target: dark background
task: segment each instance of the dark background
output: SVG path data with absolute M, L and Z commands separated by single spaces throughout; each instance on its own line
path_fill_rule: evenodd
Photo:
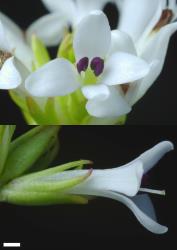
M 169 226 L 169 233 L 159 236 L 151 233 L 141 226 L 129 210 L 119 202 L 108 199 L 99 198 L 90 202 L 88 205 L 62 205 L 47 207 L 24 207 L 4 204 L 0 204 L 0 245 L 3 241 L 10 242 L 22 242 L 23 249 L 110 249 L 127 249 L 136 247 L 136 249 L 174 249 L 168 245 L 171 245 L 175 239 L 177 231 L 176 198 L 177 155 L 176 150 L 167 154 L 150 173 L 150 178 L 149 182 L 151 188 L 166 189 L 167 194 L 164 198 L 157 195 L 151 195 L 156 212 L 160 223 Z M 146 150 L 163 140 L 172 140 L 177 150 L 177 138 L 176 127 L 170 127 L 166 126 L 162 127 L 135 127 L 83 126 L 63 126 L 59 135 L 61 147 L 55 163 L 59 164 L 81 159 L 88 159 L 94 161 L 93 167 L 98 169 L 117 167 L 130 161 Z M 15 136 L 31 128 L 23 125 L 17 127 Z
M 177 39 L 177 34 L 175 34 L 171 40 L 166 61 L 165 64 L 164 69 L 158 80 L 156 82 L 147 93 L 144 98 L 139 101 L 134 107 L 132 112 L 129 116 L 127 124 L 139 124 L 146 125 L 150 124 L 159 125 L 163 124 L 166 125 L 172 125 L 177 124 L 177 57 L 177 45 L 176 47 Z M 43 6 L 39 0 L 28 0 L 24 1 L 16 0 L 0 0 L 0 10 L 8 15 L 19 24 L 22 28 L 26 28 L 29 24 L 43 14 L 47 13 L 47 10 Z M 14 123 L 19 124 L 24 122 L 20 112 L 10 99 L 6 91 L 0 91 L 0 123 Z M 112 28 L 115 24 L 115 21 L 118 17 L 117 13 L 111 6 L 106 7 L 106 11 L 109 17 Z

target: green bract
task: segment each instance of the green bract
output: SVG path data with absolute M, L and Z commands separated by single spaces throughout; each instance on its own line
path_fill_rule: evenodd
M 10 145 L 11 139 L 13 135 L 15 129 L 15 125 L 0 125 L 0 175 L 1 175 L 4 169 L 4 165 L 6 161 L 7 158 Z
M 58 137 L 59 126 L 38 126 L 32 129 L 23 135 L 12 141 L 12 136 L 16 127 L 12 125 L 0 125 L 0 160 L 0 201 L 14 204 L 25 205 L 46 205 L 64 203 L 76 203 L 83 204 L 87 203 L 87 199 L 83 197 L 75 195 L 70 195 L 65 193 L 66 190 L 82 182 L 90 176 L 92 170 L 88 170 L 84 175 L 79 175 L 72 178 L 61 178 L 59 174 L 66 170 L 74 168 L 77 169 L 81 169 L 86 164 L 90 164 L 91 162 L 86 160 L 82 160 L 47 169 L 52 161 L 58 153 L 59 146 Z M 54 180 L 50 181 L 50 177 L 54 178 Z

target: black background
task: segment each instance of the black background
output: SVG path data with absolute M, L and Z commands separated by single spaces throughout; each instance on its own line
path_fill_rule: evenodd
M 91 201 L 88 205 L 62 205 L 47 207 L 23 207 L 4 204 L 0 204 L 0 241 L 15 242 L 22 242 L 23 249 L 111 249 L 128 249 L 127 245 L 132 248 L 135 247 L 139 249 L 167 249 L 165 248 L 174 249 L 168 245 L 171 245 L 175 239 L 177 231 L 176 202 L 176 196 L 177 156 L 176 150 L 167 154 L 150 173 L 150 188 L 166 189 L 167 193 L 166 197 L 161 197 L 154 195 L 151 196 L 158 216 L 159 222 L 169 227 L 169 233 L 159 236 L 149 232 L 140 225 L 130 211 L 117 201 L 102 198 Z M 171 140 L 177 149 L 177 138 L 176 127 L 170 127 L 166 126 L 162 127 L 120 127 L 116 126 L 112 127 L 106 126 L 63 126 L 59 135 L 61 146 L 60 151 L 56 160 L 55 164 L 65 163 L 70 161 L 82 159 L 89 159 L 94 161 L 93 168 L 109 168 L 122 165 L 137 157 L 138 155 L 162 140 Z M 29 129 L 29 126 L 17 126 L 16 136 Z
M 138 104 L 135 105 L 132 112 L 129 116 L 127 124 L 140 124 L 145 125 L 150 124 L 154 125 L 158 124 L 171 125 L 177 124 L 177 80 L 177 45 L 176 47 L 177 39 L 177 34 L 175 34 L 171 40 L 166 61 L 165 64 L 164 69 L 160 77 L 147 93 L 144 98 L 140 100 Z M 23 1 L 17 0 L 0 0 L 0 10 L 8 15 L 19 24 L 22 28 L 26 28 L 29 24 L 43 14 L 47 13 L 47 10 L 43 6 L 39 0 L 27 0 Z M 24 124 L 24 121 L 19 110 L 12 102 L 8 96 L 6 91 L 0 91 L 0 123 L 14 123 L 19 124 L 23 122 Z M 115 20 L 116 18 L 115 11 L 112 11 L 112 8 L 106 8 L 112 26 L 114 26 Z

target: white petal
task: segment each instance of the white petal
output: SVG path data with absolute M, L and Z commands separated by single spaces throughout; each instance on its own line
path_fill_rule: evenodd
M 143 33 L 145 29 L 149 24 L 154 16 L 159 5 L 159 0 L 153 0 L 150 5 L 148 0 L 124 0 L 122 9 L 120 17 L 119 29 L 129 34 L 132 38 L 134 42 L 135 42 L 140 38 Z
M 108 1 L 106 0 L 92 0 L 86 1 L 80 0 L 76 0 L 77 9 L 78 11 L 79 17 L 77 18 L 78 20 L 79 21 L 90 12 L 94 10 L 103 10 L 105 5 L 106 5 Z
M 77 75 L 74 66 L 68 61 L 64 59 L 55 59 L 42 67 L 38 70 L 30 75 L 27 79 L 25 83 L 25 86 L 31 95 L 41 97 L 46 97 L 63 96 L 75 91 L 80 85 L 78 82 Z
M 24 38 L 25 37 L 23 33 L 17 25 L 11 20 L 6 16 L 4 14 L 0 13 L 0 47 L 1 49 L 12 53 L 20 60 L 25 64 L 25 66 L 29 68 L 30 70 L 32 67 L 32 61 L 33 57 L 32 52 L 29 46 L 28 47 Z
M 163 11 L 163 4 L 160 0 L 159 3 L 155 12 L 152 18 L 149 22 L 147 26 L 145 28 L 137 44 L 137 48 L 138 54 L 141 54 L 144 48 L 145 47 L 150 35 L 152 32 L 155 26 L 156 26 L 160 19 Z
M 100 96 L 98 95 L 94 98 L 89 100 L 86 105 L 86 108 L 89 114 L 92 116 L 100 118 L 109 118 L 118 117 L 126 114 L 130 112 L 131 110 L 131 108 L 127 103 L 124 98 L 119 91 L 119 90 L 113 87 L 110 87 L 109 89 L 110 93 L 108 97 L 106 99 L 105 97 L 107 96 L 101 94 Z
M 147 215 L 144 211 L 140 209 L 144 209 L 144 204 L 146 201 L 146 206 L 149 206 L 145 209 L 146 211 L 149 207 L 152 212 L 152 205 L 150 199 L 149 200 L 148 196 L 141 196 L 137 198 L 131 199 L 121 194 L 113 192 L 109 191 L 111 192 L 106 192 L 103 194 L 98 196 L 108 197 L 121 202 L 131 210 L 137 219 L 145 228 L 153 233 L 158 234 L 163 234 L 167 232 L 168 230 L 169 229 L 165 226 L 161 225 L 154 220 L 154 213 L 153 211 L 152 216 L 153 218 L 149 217 L 149 214 L 150 210 Z M 142 203 L 141 205 L 141 201 L 138 199 L 142 199 Z M 136 201 L 138 203 L 138 207 L 136 203 Z
M 144 95 L 154 82 L 162 71 L 166 56 L 169 42 L 171 36 L 177 29 L 177 22 L 165 26 L 157 33 L 148 44 L 148 45 L 145 49 L 143 55 L 142 53 L 142 58 L 144 58 L 147 62 L 151 63 L 154 61 L 158 61 L 159 63 L 155 65 L 152 64 L 152 66 L 149 74 L 142 81 L 138 82 L 136 86 L 132 86 L 132 88 L 130 88 L 128 94 L 127 92 L 128 97 L 127 97 L 132 105 L 136 103 L 139 99 L 143 97 Z
M 23 33 L 19 27 L 9 18 L 7 16 L 0 12 L 0 19 L 4 27 L 5 33 L 6 36 L 11 49 L 15 49 L 18 44 L 22 42 L 24 42 L 24 37 Z
M 144 173 L 147 173 L 151 168 L 155 166 L 155 165 L 165 154 L 174 149 L 174 147 L 172 143 L 168 141 L 163 141 L 152 148 L 148 150 L 142 154 L 134 160 L 127 165 L 134 163 L 133 162 L 139 161 L 137 162 L 142 161 L 143 163 Z
M 88 57 L 88 58 L 92 59 L 95 57 L 99 57 L 104 58 L 107 54 L 110 47 L 111 41 L 111 33 L 109 23 L 107 18 L 103 12 L 99 11 L 95 11 L 90 14 L 82 19 L 80 23 L 78 25 L 75 32 L 73 44 L 77 60 L 79 60 L 84 57 Z
M 101 170 L 93 170 L 92 175 L 84 182 L 73 188 L 69 192 L 74 194 L 91 195 L 96 195 L 103 192 L 110 191 L 114 190 L 113 191 L 121 193 L 129 196 L 133 196 L 136 195 L 140 187 L 143 174 L 143 170 L 142 163 L 140 162 L 136 162 L 126 168 L 121 168 L 121 167 L 113 169 Z M 81 173 L 87 170 L 81 170 L 80 173 Z M 72 173 L 73 175 L 73 171 L 69 171 Z M 78 174 L 78 171 L 74 171 Z
M 22 79 L 20 74 L 15 64 L 15 59 L 16 58 L 12 57 L 8 59 L 7 59 L 3 65 L 0 71 L 0 89 L 4 89 L 8 90 L 9 89 L 13 89 L 17 87 L 22 83 Z
M 47 7 L 49 11 L 54 12 L 58 12 L 59 14 L 63 14 L 67 16 L 68 17 L 74 16 L 76 9 L 76 8 L 75 4 L 73 0 L 63 0 L 65 1 L 57 0 L 42 0 L 42 1 L 46 7 Z
M 126 33 L 122 32 L 118 30 L 113 30 L 111 33 L 111 47 L 109 53 L 110 55 L 115 53 L 118 52 L 124 52 L 129 53 L 135 55 L 137 54 L 136 51 L 134 44 L 130 36 Z
M 33 54 L 31 48 L 24 43 L 19 43 L 15 50 L 14 49 L 14 54 L 29 70 L 32 71 L 33 61 Z
M 118 52 L 114 54 L 105 62 L 105 69 L 102 75 L 102 83 L 106 84 L 107 85 L 114 85 L 128 83 L 133 82 L 144 77 L 145 76 L 149 73 L 149 65 L 143 60 L 133 55 L 126 53 L 120 52 Z
M 6 52 L 11 52 L 11 48 L 8 42 L 5 32 L 4 27 L 1 21 L 0 22 L 0 50 Z
M 87 99 L 92 99 L 98 96 L 100 96 L 104 99 L 108 98 L 110 93 L 109 88 L 106 86 L 102 84 L 98 84 L 100 85 L 94 85 L 86 86 L 82 88 L 82 91 L 84 95 Z
M 44 16 L 40 18 L 36 21 L 28 28 L 27 33 L 28 40 L 31 41 L 31 37 L 34 33 L 35 34 L 48 46 L 53 46 L 58 45 L 62 38 L 64 34 L 65 30 L 67 26 L 68 21 L 66 17 L 61 14 L 55 13 L 51 14 L 49 14 Z

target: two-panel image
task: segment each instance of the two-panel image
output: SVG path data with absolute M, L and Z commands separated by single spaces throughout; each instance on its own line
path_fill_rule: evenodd
M 127 249 L 135 247 L 166 249 L 174 241 L 177 230 L 176 202 L 177 154 L 177 6 L 177 0 L 25 0 L 0 0 L 0 225 L 0 248 L 39 249 Z

